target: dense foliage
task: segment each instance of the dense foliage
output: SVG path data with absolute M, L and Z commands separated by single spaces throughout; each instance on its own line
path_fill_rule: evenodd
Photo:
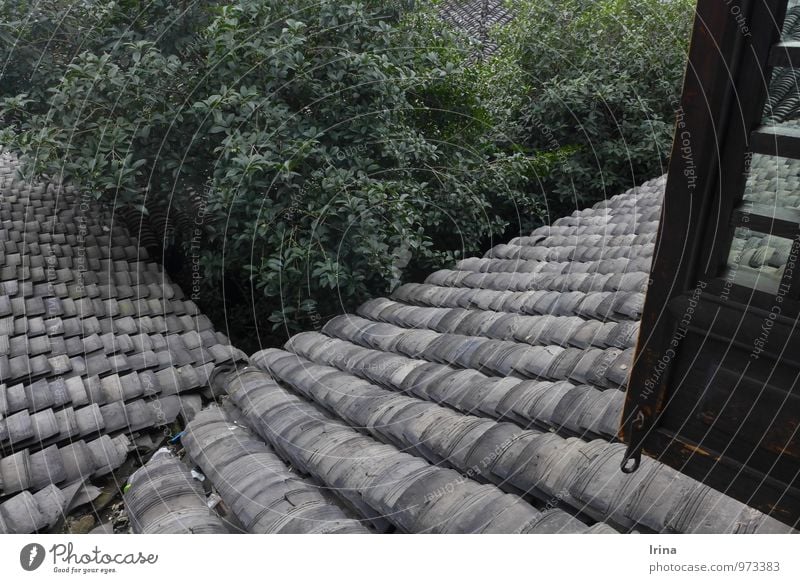
M 505 239 L 538 224 L 547 212 L 552 219 L 661 173 L 670 141 L 692 12 L 691 0 L 529 0 L 510 2 L 516 15 L 510 26 L 494 32 L 502 49 L 488 60 L 476 61 L 474 47 L 442 22 L 435 2 L 304 0 L 0 0 L 0 142 L 23 155 L 26 173 L 62 174 L 116 210 L 189 292 L 198 292 L 201 306 L 245 349 L 279 341 L 288 332 L 321 325 L 325 318 L 468 253 L 483 251 L 496 236 Z M 148 242 L 147 231 L 155 225 L 158 239 Z
M 470 63 L 471 48 L 439 20 L 434 8 L 403 11 L 401 2 L 317 0 L 233 0 L 208 3 L 163 0 L 73 1 L 2 2 L 2 132 L 0 142 L 23 154 L 29 172 L 62 173 L 119 211 L 137 209 L 143 227 L 168 212 L 174 228 L 163 234 L 164 259 L 185 285 L 199 287 L 203 308 L 225 321 L 234 340 L 250 349 L 274 328 L 290 331 L 318 324 L 329 315 L 354 306 L 368 296 L 384 293 L 400 280 L 477 251 L 520 221 L 541 217 L 541 207 L 528 184 L 545 170 L 552 157 L 533 158 L 499 138 L 495 109 L 485 102 L 486 71 Z
M 499 33 L 501 50 L 498 59 L 518 68 L 518 86 L 525 85 L 523 102 L 509 113 L 514 119 L 505 125 L 512 140 L 531 151 L 560 153 L 557 166 L 542 182 L 552 219 L 663 173 L 671 142 L 675 111 L 678 106 L 694 6 L 693 0 L 528 0 L 512 3 L 518 14 L 511 25 Z M 509 64 L 499 65 L 499 71 L 509 71 Z

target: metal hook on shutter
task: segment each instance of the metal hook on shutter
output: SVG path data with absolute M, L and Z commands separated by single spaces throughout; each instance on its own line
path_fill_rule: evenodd
M 645 414 L 638 406 L 635 410 L 637 414 L 632 416 L 628 431 L 629 438 L 628 441 L 628 446 L 621 462 L 620 467 L 621 471 L 626 474 L 630 474 L 636 471 L 640 467 L 643 444 L 643 437 L 641 433 L 644 427 L 645 421 Z
M 620 467 L 621 471 L 626 474 L 630 474 L 634 472 L 639 468 L 641 461 L 641 456 L 642 454 L 640 446 L 634 446 L 630 444 L 623 457 Z

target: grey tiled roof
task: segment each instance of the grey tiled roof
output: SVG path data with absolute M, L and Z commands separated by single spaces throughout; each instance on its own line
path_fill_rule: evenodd
M 226 340 L 105 210 L 58 183 L 20 183 L 13 178 L 14 159 L 2 158 L 1 198 L 3 261 L 0 271 L 0 374 L 0 532 L 45 531 L 73 507 L 93 497 L 84 483 L 120 468 L 139 432 L 183 418 L 185 459 L 156 458 L 134 476 L 125 498 L 135 531 L 170 532 L 240 530 L 250 532 L 586 532 L 780 532 L 786 526 L 649 458 L 632 476 L 618 471 L 624 448 L 615 437 L 647 282 L 664 183 L 662 177 L 474 257 L 430 275 L 424 283 L 403 285 L 389 298 L 375 298 L 352 313 L 332 319 L 320 331 L 297 334 L 281 349 L 265 349 L 247 359 Z M 203 491 L 188 477 L 185 462 L 198 466 L 219 495 L 226 510 L 224 523 L 208 512 Z M 222 398 L 223 407 L 200 410 L 198 393 Z
M 72 505 L 76 484 L 111 473 L 123 463 L 132 447 L 131 440 L 143 431 L 172 423 L 182 411 L 185 396 L 208 385 L 208 379 L 217 365 L 243 357 L 183 293 L 114 220 L 112 214 L 72 188 L 53 181 L 23 182 L 16 177 L 16 160 L 6 152 L 0 156 L 0 450 L 0 532 L 29 532 L 53 526 Z
M 424 283 L 402 285 L 391 297 L 369 300 L 354 313 L 332 319 L 318 332 L 304 332 L 291 338 L 282 349 L 267 349 L 251 356 L 251 367 L 222 374 L 218 379 L 244 414 L 244 421 L 294 467 L 337 493 L 342 503 L 377 531 L 444 532 L 683 532 L 712 533 L 783 532 L 787 526 L 650 458 L 631 476 L 618 470 L 625 446 L 615 440 L 647 282 L 665 182 L 663 177 L 489 250 L 482 258 L 470 258 L 430 275 Z

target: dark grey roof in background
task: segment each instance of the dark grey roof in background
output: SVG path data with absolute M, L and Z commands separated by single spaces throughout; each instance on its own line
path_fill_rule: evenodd
M 768 124 L 800 124 L 800 70 L 789 67 L 774 67 L 772 71 L 768 94 L 764 109 L 764 122 Z M 783 42 L 800 41 L 800 3 L 796 0 L 790 0 L 788 6 L 782 30 L 782 38 Z
M 480 53 L 484 58 L 497 50 L 497 44 L 490 37 L 490 33 L 493 27 L 508 23 L 513 17 L 513 11 L 509 9 L 507 0 L 447 0 L 440 9 L 440 13 L 443 19 L 466 33 L 481 44 Z
M 747 229 L 736 229 L 729 260 L 730 276 L 757 277 L 766 284 L 778 286 L 791 253 L 792 241 Z M 771 155 L 753 154 L 750 162 L 749 175 L 744 194 L 745 203 L 762 204 L 780 208 L 800 209 L 800 161 Z M 769 94 L 763 111 L 764 123 L 793 127 L 800 126 L 800 70 L 787 67 L 776 67 L 772 69 L 769 87 Z M 782 34 L 784 41 L 800 41 L 800 7 L 796 0 L 789 3 Z

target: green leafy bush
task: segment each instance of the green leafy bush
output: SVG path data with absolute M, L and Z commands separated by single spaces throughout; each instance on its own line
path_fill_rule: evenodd
M 499 31 L 501 52 L 497 58 L 515 63 L 519 70 L 519 82 L 527 86 L 528 98 L 510 114 L 518 124 L 507 123 L 512 140 L 531 151 L 557 153 L 558 160 L 553 172 L 543 178 L 542 191 L 547 194 L 550 214 L 554 218 L 621 191 L 665 171 L 664 164 L 669 152 L 687 54 L 694 4 L 691 0 L 526 0 L 512 3 L 518 16 L 510 26 Z
M 402 278 L 413 277 L 467 253 L 476 253 L 524 217 L 528 224 L 542 215 L 542 208 L 529 185 L 553 160 L 524 154 L 508 139 L 498 140 L 500 108 L 486 96 L 486 71 L 469 63 L 470 47 L 442 24 L 432 8 L 399 9 L 397 2 L 316 0 L 236 0 L 212 3 L 155 1 L 50 2 L 1 4 L 3 27 L 3 143 L 23 154 L 29 172 L 62 173 L 108 204 L 153 216 L 168 213 L 178 227 L 164 237 L 168 252 L 162 256 L 188 291 L 197 291 L 203 307 L 221 324 L 224 316 L 233 340 L 247 348 L 280 340 L 281 333 L 318 325 L 329 315 L 352 308 L 370 295 L 385 293 Z

